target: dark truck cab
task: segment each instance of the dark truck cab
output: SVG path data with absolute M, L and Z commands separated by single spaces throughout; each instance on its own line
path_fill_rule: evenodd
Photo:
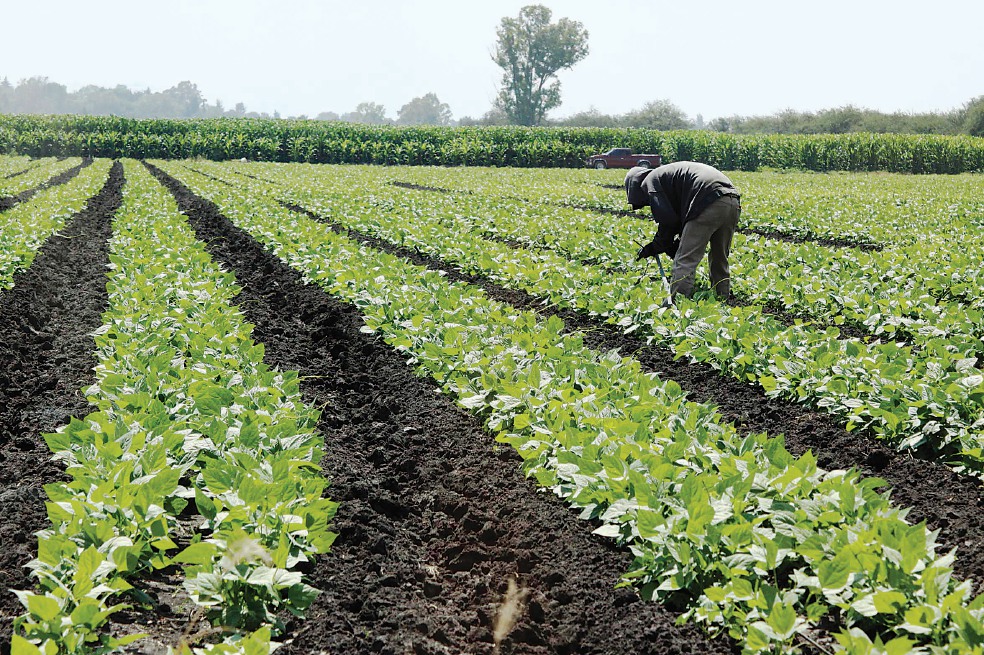
M 608 152 L 591 155 L 585 160 L 587 165 L 597 169 L 614 168 L 631 168 L 637 166 L 652 168 L 660 166 L 662 162 L 661 154 L 633 154 L 630 148 L 612 148 Z

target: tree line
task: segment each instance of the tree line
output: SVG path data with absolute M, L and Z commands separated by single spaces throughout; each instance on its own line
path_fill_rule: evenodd
M 545 125 L 572 127 L 638 127 L 663 130 L 702 130 L 735 134 L 845 134 L 852 133 L 961 135 L 984 136 L 984 96 L 980 96 L 951 111 L 921 113 L 883 112 L 850 105 L 811 112 L 788 109 L 766 116 L 750 116 L 734 115 L 705 121 L 699 113 L 693 120 L 669 100 L 659 100 L 648 103 L 641 109 L 618 115 L 605 114 L 593 109 L 560 119 L 545 121 Z M 504 117 L 491 113 L 473 124 L 503 124 Z
M 0 114 L 62 114 L 106 116 L 140 119 L 185 119 L 235 117 L 279 119 L 281 115 L 276 110 L 272 113 L 248 111 L 242 101 L 227 109 L 219 99 L 212 105 L 206 100 L 196 84 L 186 80 L 164 91 L 136 90 L 120 85 L 111 88 L 87 85 L 72 93 L 63 85 L 43 77 L 32 77 L 13 84 L 6 78 L 0 79 Z M 428 125 L 450 125 L 454 122 L 449 106 L 441 102 L 433 92 L 412 99 L 400 108 L 395 120 L 387 117 L 385 107 L 372 101 L 358 104 L 354 110 L 345 113 L 323 112 L 313 118 L 320 120 L 332 120 L 368 124 Z M 288 118 L 306 119 L 305 114 Z

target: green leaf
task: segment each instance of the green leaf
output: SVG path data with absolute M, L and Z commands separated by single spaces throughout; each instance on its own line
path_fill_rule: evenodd
M 767 635 L 761 630 L 753 626 L 749 626 L 745 638 L 745 646 L 748 651 L 752 653 L 760 653 L 771 649 L 772 643 Z
M 100 621 L 101 608 L 99 602 L 92 598 L 84 598 L 75 609 L 71 612 L 71 620 L 74 625 L 86 625 L 91 629 L 97 627 Z
M 606 523 L 593 531 L 592 533 L 598 535 L 606 537 L 615 538 L 619 537 L 621 533 L 619 525 L 612 523 Z
M 29 613 L 42 621 L 51 621 L 61 613 L 61 608 L 56 599 L 45 595 L 32 594 L 27 595 L 27 606 Z
M 748 579 L 741 577 L 736 577 L 730 583 L 731 591 L 737 600 L 749 600 L 755 597 L 755 592 L 752 584 Z
M 235 397 L 233 393 L 224 387 L 219 386 L 207 381 L 198 381 L 189 386 L 188 395 L 194 399 L 196 409 L 204 416 L 219 416 L 222 409 L 231 405 Z
M 203 493 L 197 486 L 195 489 L 195 497 L 196 507 L 198 511 L 202 516 L 210 521 L 215 519 L 217 511 L 215 504 L 209 496 Z
M 905 637 L 898 637 L 891 640 L 884 645 L 885 655 L 907 655 L 913 652 L 916 641 Z
M 288 596 L 289 608 L 292 613 L 299 615 L 310 606 L 321 592 L 313 587 L 303 584 L 295 584 L 288 589 Z
M 908 609 L 905 613 L 905 622 L 899 627 L 913 634 L 927 635 L 932 633 L 934 624 L 936 620 L 936 615 L 927 606 L 920 606 Z
M 907 605 L 907 600 L 906 595 L 898 591 L 884 590 L 873 593 L 873 602 L 877 613 L 893 614 L 902 610 Z
M 209 542 L 198 542 L 190 545 L 171 559 L 176 563 L 195 565 L 206 565 L 212 562 L 218 550 L 216 544 Z
M 834 559 L 821 561 L 817 569 L 818 577 L 821 587 L 826 591 L 839 591 L 846 587 L 847 585 L 851 569 L 845 558 L 839 557 L 835 557 Z
M 784 603 L 775 603 L 772 607 L 766 619 L 767 624 L 774 630 L 779 639 L 784 641 L 790 638 L 795 631 L 796 625 L 797 613 L 793 607 Z
M 43 655 L 42 651 L 36 646 L 24 638 L 14 633 L 11 640 L 11 655 Z

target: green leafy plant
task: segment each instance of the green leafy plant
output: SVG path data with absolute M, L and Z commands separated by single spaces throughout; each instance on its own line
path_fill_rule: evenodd
M 64 464 L 70 481 L 46 485 L 50 528 L 38 533 L 38 557 L 30 563 L 41 592 L 17 591 L 27 612 L 15 621 L 13 653 L 110 653 L 141 635 L 116 640 L 105 632 L 106 619 L 125 605 L 115 600 L 147 600 L 128 580 L 148 570 L 183 564 L 186 589 L 224 640 L 199 649 L 194 642 L 177 645 L 177 653 L 269 653 L 281 625 L 274 611 L 283 607 L 301 617 L 317 592 L 303 582 L 296 566 L 329 549 L 334 537 L 328 526 L 337 505 L 323 496 L 327 484 L 317 464 L 322 454 L 322 438 L 313 431 L 319 414 L 301 401 L 297 372 L 272 370 L 262 362 L 263 349 L 250 338 L 251 327 L 231 301 L 238 291 L 233 277 L 212 261 L 164 189 L 137 162 L 127 161 L 123 205 L 115 220 L 108 285 L 109 305 L 97 334 L 96 382 L 85 393 L 97 410 L 44 437 L 57 460 Z M 177 516 L 193 509 L 200 515 L 203 532 L 190 533 Z
M 742 434 L 708 406 L 688 402 L 677 385 L 641 371 L 638 361 L 589 349 L 556 318 L 545 320 L 488 299 L 481 291 L 356 243 L 277 203 L 275 190 L 249 181 L 240 182 L 248 191 L 221 184 L 173 163 L 159 164 L 217 205 L 229 218 L 318 285 L 360 307 L 369 330 L 408 355 L 419 371 L 431 376 L 464 407 L 483 417 L 488 427 L 522 456 L 526 473 L 603 525 L 598 532 L 630 547 L 636 560 L 625 578 L 646 596 L 687 607 L 686 617 L 739 638 L 748 652 L 773 652 L 794 647 L 796 637 L 828 620 L 839 625 L 844 652 L 866 652 L 858 631 L 897 649 L 906 642 L 916 648 L 971 653 L 984 616 L 982 597 L 972 598 L 969 584 L 952 579 L 952 554 L 937 555 L 934 534 L 923 524 L 909 525 L 905 510 L 892 506 L 881 479 L 861 477 L 856 471 L 824 471 L 810 453 L 794 458 L 777 436 Z M 527 254 L 528 261 L 511 260 L 491 242 L 465 238 L 462 231 L 443 232 L 425 218 L 412 224 L 421 236 L 399 231 L 386 213 L 373 214 L 347 196 L 333 199 L 332 216 L 345 223 L 377 226 L 375 234 L 393 233 L 423 249 L 431 239 L 449 256 L 475 251 L 472 261 L 518 279 L 547 262 L 573 274 L 558 258 Z M 649 310 L 654 320 L 679 321 L 711 306 L 688 305 L 683 313 Z M 701 316 L 707 334 L 715 324 L 709 314 Z M 802 339 L 826 340 L 837 335 L 819 333 Z M 533 280 L 548 279 L 548 272 L 540 267 Z M 697 340 L 694 330 L 683 328 L 683 338 Z M 941 619 L 926 633 L 928 616 Z

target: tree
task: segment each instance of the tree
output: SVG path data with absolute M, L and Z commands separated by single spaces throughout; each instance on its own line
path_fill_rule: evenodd
M 49 81 L 47 77 L 33 77 L 21 81 L 13 92 L 12 112 L 16 113 L 37 114 L 49 114 L 66 113 L 70 111 L 68 107 L 68 95 L 66 86 Z
M 406 125 L 438 125 L 445 126 L 451 124 L 452 114 L 449 107 L 446 103 L 441 103 L 435 93 L 429 93 L 421 97 L 414 98 L 398 110 L 397 124 Z
M 712 120 L 708 123 L 708 128 L 713 131 L 722 132 L 737 132 L 744 123 L 746 119 L 743 117 L 735 115 L 730 117 L 719 117 Z
M 162 92 L 166 100 L 171 106 L 175 116 L 179 118 L 193 118 L 200 117 L 206 102 L 202 96 L 196 84 L 189 81 L 182 81 L 176 86 Z
M 14 90 L 13 86 L 5 76 L 1 82 L 0 80 L 0 113 L 7 113 L 12 111 L 13 96 Z
M 579 22 L 563 18 L 551 25 L 552 11 L 543 5 L 530 5 L 521 9 L 518 18 L 504 17 L 497 31 L 498 40 L 492 58 L 504 71 L 501 88 L 495 104 L 515 123 L 521 125 L 540 125 L 548 111 L 560 105 L 560 82 L 555 78 L 558 71 L 570 68 L 588 55 L 588 33 Z
M 626 114 L 623 120 L 626 127 L 645 128 L 660 130 L 674 130 L 689 129 L 692 125 L 681 109 L 668 100 L 661 99 L 647 103 L 640 109 Z
M 363 102 L 358 104 L 353 112 L 349 112 L 341 116 L 341 120 L 354 123 L 375 124 L 386 124 L 391 121 L 385 116 L 385 106 L 372 102 Z
M 964 111 L 963 131 L 968 134 L 975 136 L 984 136 L 984 96 L 979 96 L 968 102 Z

